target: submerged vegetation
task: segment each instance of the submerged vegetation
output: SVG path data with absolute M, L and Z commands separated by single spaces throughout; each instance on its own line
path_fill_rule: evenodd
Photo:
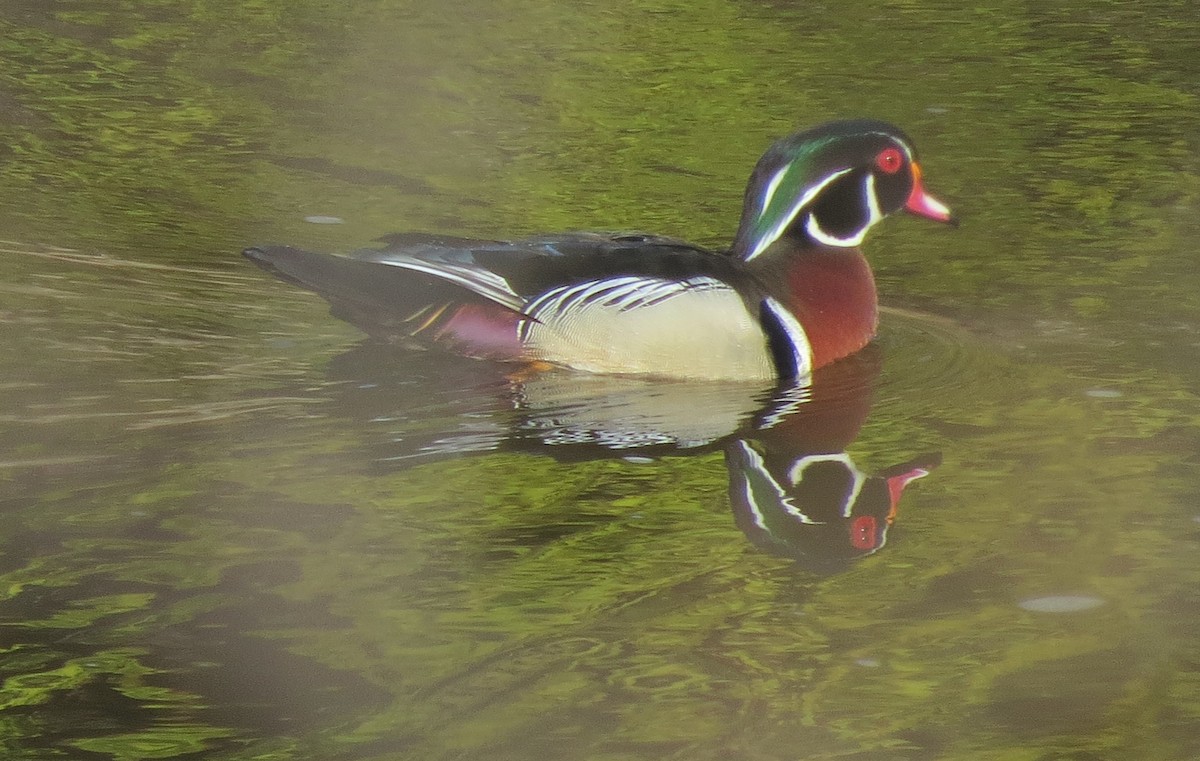
M 154 2 L 14 3 L 0 14 L 0 207 L 4 370 L 0 633 L 0 744 L 6 758 L 220 759 L 585 758 L 1192 759 L 1200 750 L 1196 572 L 1197 333 L 1197 64 L 1186 5 L 945 8 L 898 2 L 826 9 L 736 2 L 568 7 L 560 4 L 158 0 Z M 945 464 L 911 489 L 887 548 L 828 578 L 756 551 L 734 527 L 721 453 L 575 462 L 509 451 L 386 465 L 376 444 L 441 426 L 475 432 L 451 388 L 414 402 L 398 390 L 394 420 L 363 414 L 339 355 L 358 339 L 317 304 L 246 269 L 233 252 L 264 238 L 346 250 L 394 229 L 500 236 L 567 228 L 641 228 L 720 246 L 733 230 L 748 169 L 770 139 L 799 125 L 856 113 L 891 118 L 920 140 L 927 177 L 967 220 L 953 235 L 898 220 L 866 245 L 886 300 L 954 320 L 885 314 L 884 367 L 873 412 L 849 453 L 872 473 L 924 451 L 943 451 Z M 1020 602 L 1051 595 L 1090 595 L 1104 604 L 1070 614 L 1029 611 Z M 305 225 L 317 213 L 346 219 L 346 225 Z

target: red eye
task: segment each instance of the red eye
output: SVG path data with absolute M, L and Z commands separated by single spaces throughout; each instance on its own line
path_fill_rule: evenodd
M 894 147 L 888 147 L 881 151 L 876 158 L 876 163 L 879 169 L 888 174 L 894 174 L 903 166 L 904 160 L 901 151 Z

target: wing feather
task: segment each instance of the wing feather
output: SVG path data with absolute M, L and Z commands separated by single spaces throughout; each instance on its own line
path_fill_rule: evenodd
M 487 269 L 444 261 L 437 261 L 412 257 L 397 253 L 393 253 L 374 259 L 381 264 L 421 272 L 452 282 L 488 299 L 518 312 L 524 311 L 526 301 L 515 292 L 505 278 Z

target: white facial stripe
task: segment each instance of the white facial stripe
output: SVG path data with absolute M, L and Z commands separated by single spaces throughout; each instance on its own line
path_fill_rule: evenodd
M 822 230 L 815 217 L 810 214 L 807 219 L 805 229 L 813 239 L 825 245 L 833 247 L 852 247 L 860 245 L 865 237 L 866 228 L 862 229 L 855 235 L 848 238 L 839 238 Z
M 792 167 L 791 163 L 778 170 L 769 182 L 764 193 L 759 210 L 758 216 L 761 217 L 770 204 L 783 178 Z
M 875 176 L 873 172 L 868 172 L 864 184 L 864 193 L 866 200 L 868 211 L 868 221 L 864 232 L 882 219 L 883 215 L 879 208 L 877 195 L 875 191 Z
M 910 163 L 914 160 L 914 152 L 908 144 L 898 138 L 894 135 L 883 132 L 875 131 L 865 133 L 866 134 L 879 135 L 900 146 Z
M 763 303 L 786 333 L 793 354 L 797 378 L 806 377 L 811 373 L 812 365 L 812 351 L 805 330 L 792 313 L 773 297 L 767 297 Z
M 808 204 L 828 185 L 840 177 L 852 171 L 852 167 L 833 172 L 816 185 L 812 187 L 797 200 L 786 216 L 780 219 L 759 241 L 746 258 L 746 261 L 752 260 L 777 240 L 794 221 L 799 212 Z M 764 204 L 763 210 L 760 215 L 766 210 Z M 845 245 L 858 245 L 856 244 L 841 244 Z
M 853 247 L 861 244 L 870 228 L 883 218 L 875 191 L 875 178 L 873 172 L 867 172 L 863 187 L 866 203 L 868 218 L 865 225 L 853 235 L 847 238 L 841 238 L 826 232 L 821 228 L 814 215 L 809 214 L 806 223 L 805 228 L 809 235 L 822 244 L 835 247 Z

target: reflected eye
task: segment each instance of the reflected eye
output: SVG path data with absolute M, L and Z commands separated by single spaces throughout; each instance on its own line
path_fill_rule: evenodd
M 888 174 L 894 174 L 903 166 L 904 160 L 902 153 L 896 147 L 888 147 L 881 151 L 876 158 L 876 164 L 879 169 Z
M 852 522 L 850 529 L 850 540 L 853 547 L 859 550 L 869 550 L 876 548 L 876 536 L 877 526 L 875 518 L 871 516 L 860 516 Z

